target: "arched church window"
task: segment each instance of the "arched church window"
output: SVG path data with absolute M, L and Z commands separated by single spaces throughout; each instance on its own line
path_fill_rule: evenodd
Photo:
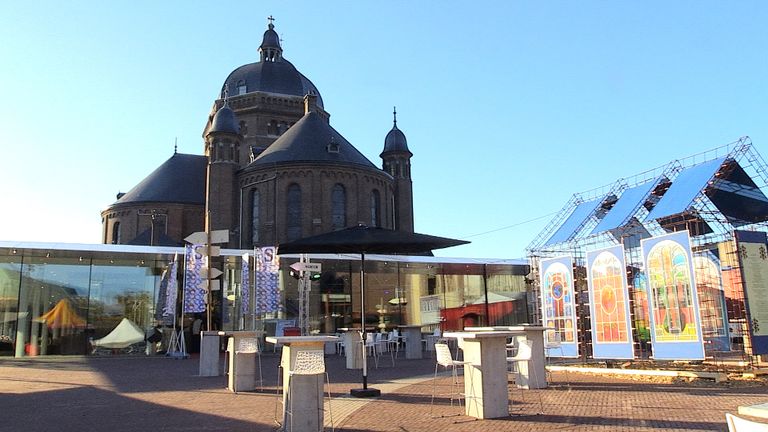
M 247 93 L 247 89 L 246 84 L 244 80 L 239 80 L 237 83 L 237 94 L 240 95 L 245 94 Z
M 346 193 L 343 185 L 337 184 L 333 186 L 332 195 L 332 227 L 335 231 L 346 227 Z
M 112 229 L 112 244 L 120 244 L 121 239 L 120 226 L 120 222 L 114 222 Z
M 371 226 L 376 227 L 381 227 L 381 218 L 380 220 L 381 212 L 381 205 L 380 194 L 378 190 L 373 190 L 371 196 L 370 204 L 371 220 Z
M 289 241 L 298 239 L 302 237 L 302 226 L 301 215 L 302 211 L 301 190 L 298 184 L 293 183 L 287 188 L 287 197 L 286 201 L 287 206 L 286 210 L 287 238 Z
M 251 230 L 252 244 L 255 245 L 259 244 L 260 213 L 260 194 L 258 190 L 254 189 L 251 194 L 252 211 Z

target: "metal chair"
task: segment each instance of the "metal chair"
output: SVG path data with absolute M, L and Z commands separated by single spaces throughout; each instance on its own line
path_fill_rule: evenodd
M 446 369 L 451 369 L 452 374 L 451 403 L 452 408 L 454 399 L 458 399 L 458 405 L 461 406 L 461 403 L 463 392 L 458 391 L 459 383 L 457 369 L 471 363 L 468 361 L 453 360 L 449 346 L 445 343 L 438 342 L 434 344 L 436 355 L 436 359 L 435 370 L 433 380 L 433 388 L 430 411 L 430 415 L 432 415 L 435 395 L 436 391 L 436 383 L 438 370 L 440 366 L 444 367 Z M 454 398 L 454 395 L 458 395 L 458 398 Z
M 532 342 L 528 340 L 522 340 L 518 342 L 517 352 L 514 356 L 508 357 L 506 359 L 511 370 L 511 372 L 515 373 L 515 382 L 523 391 L 522 395 L 523 403 L 525 399 L 524 393 L 525 389 L 519 383 L 521 383 L 523 377 L 520 368 L 520 363 L 524 362 L 529 363 L 532 359 Z M 532 375 L 534 381 L 538 381 L 537 379 L 535 367 L 529 364 L 527 369 L 528 373 Z M 540 392 L 539 394 L 540 411 L 539 414 L 543 414 L 543 402 Z
M 390 355 L 392 365 L 394 368 L 395 362 L 394 357 L 394 353 L 389 347 L 389 338 L 388 334 L 384 333 L 376 333 L 375 338 L 376 346 L 379 351 L 379 357 L 385 353 L 389 353 Z
M 729 413 L 725 413 L 726 419 L 729 432 L 768 432 L 768 424 L 764 423 L 761 423 L 745 419 Z
M 375 367 L 378 368 L 379 352 L 379 347 L 376 341 L 376 337 L 374 333 L 367 333 L 366 336 L 365 344 L 366 355 L 373 357 Z
M 545 352 L 546 366 L 550 366 L 552 363 L 552 351 L 559 351 L 559 357 L 564 357 L 561 335 L 558 331 L 552 330 L 545 333 L 545 342 L 544 346 Z M 567 368 L 565 371 L 566 385 L 570 387 L 570 382 Z M 551 372 L 547 367 L 547 374 L 548 382 L 553 382 Z
M 300 376 L 325 375 L 325 380 L 324 384 L 321 376 L 315 381 L 320 385 L 328 384 L 328 389 L 327 393 L 328 401 L 328 414 L 332 432 L 334 429 L 331 407 L 331 398 L 329 377 L 325 367 L 324 356 L 324 350 L 306 350 L 297 352 L 295 357 L 294 368 L 288 372 L 288 389 L 286 398 L 287 404 L 284 408 L 286 419 L 290 421 L 290 430 L 295 430 L 293 422 L 294 415 L 304 416 L 309 413 L 304 413 L 294 412 L 293 397 L 293 388 L 292 381 L 293 377 Z M 322 418 L 321 414 L 324 410 L 322 402 L 317 413 L 317 422 L 324 431 Z M 281 390 L 280 384 L 278 381 L 278 396 Z M 281 425 L 284 431 L 286 426 Z

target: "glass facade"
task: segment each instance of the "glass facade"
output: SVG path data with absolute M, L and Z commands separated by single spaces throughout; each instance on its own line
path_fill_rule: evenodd
M 162 273 L 179 253 L 178 286 L 183 287 L 183 248 L 106 245 L 55 245 L 28 243 L 15 246 L 0 241 L 0 356 L 145 354 L 164 352 L 172 325 L 160 321 L 165 298 L 160 292 Z M 365 304 L 362 308 L 360 286 L 361 264 L 358 255 L 310 255 L 311 261 L 321 263 L 322 271 L 312 283 L 308 305 L 310 333 L 335 333 L 339 328 L 357 326 L 364 320 L 367 326 L 389 329 L 401 324 L 422 324 L 426 333 L 439 327 L 442 331 L 459 330 L 468 325 L 511 325 L 531 322 L 527 300 L 526 276 L 530 267 L 523 261 L 511 260 L 500 263 L 464 263 L 457 259 L 427 257 L 381 256 L 365 257 Z M 253 251 L 224 250 L 217 264 L 223 271 L 220 290 L 213 296 L 212 328 L 230 330 L 264 328 L 269 335 L 281 319 L 298 322 L 299 310 L 298 280 L 289 275 L 289 265 L 299 260 L 296 256 L 280 257 L 279 288 L 279 308 L 276 312 L 258 313 L 242 307 L 243 291 L 250 288 L 242 287 L 242 254 Z M 163 341 L 149 346 L 131 328 L 149 335 L 156 327 L 163 336 Z M 177 316 L 176 329 L 187 334 L 193 316 Z M 126 327 L 133 343 L 111 343 L 116 339 L 125 338 Z M 248 277 L 252 288 L 255 276 Z M 124 326 L 126 320 L 134 326 Z

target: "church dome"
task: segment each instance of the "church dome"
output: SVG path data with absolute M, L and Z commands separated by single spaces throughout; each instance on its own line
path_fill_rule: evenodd
M 226 89 L 231 97 L 254 92 L 262 92 L 304 97 L 308 94 L 315 94 L 318 98 L 318 106 L 323 107 L 322 99 L 318 90 L 312 82 L 302 74 L 287 60 L 283 57 L 279 36 L 274 29 L 274 25 L 270 23 L 268 30 L 264 32 L 263 40 L 259 48 L 261 58 L 259 62 L 243 65 L 234 70 L 226 79 L 221 91 L 220 97 L 224 99 Z
M 407 143 L 407 140 L 403 132 L 397 128 L 396 111 L 393 112 L 394 116 L 393 127 L 385 137 L 384 149 L 382 153 L 382 156 L 387 153 L 392 152 L 405 152 L 410 153 Z
M 208 133 L 219 132 L 238 134 L 240 130 L 234 111 L 229 106 L 226 102 L 216 113 L 213 119 Z

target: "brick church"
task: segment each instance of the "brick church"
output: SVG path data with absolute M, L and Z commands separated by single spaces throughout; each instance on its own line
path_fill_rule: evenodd
M 145 245 L 181 245 L 187 235 L 205 229 L 207 216 L 212 230 L 228 229 L 230 233 L 229 249 L 271 245 L 360 224 L 414 232 L 411 157 L 405 135 L 397 127 L 396 112 L 393 126 L 385 138 L 380 169 L 331 126 L 319 89 L 284 57 L 279 37 L 271 21 L 259 47 L 259 61 L 241 66 L 228 75 L 207 119 L 203 133 L 204 155 L 175 153 L 128 192 L 118 194 L 117 199 L 102 212 L 102 239 L 103 243 Z

